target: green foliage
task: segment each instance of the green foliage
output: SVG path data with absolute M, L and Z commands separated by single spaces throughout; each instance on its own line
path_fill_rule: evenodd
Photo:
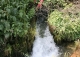
M 24 40 L 26 43 L 26 37 L 24 36 L 27 36 L 28 30 L 30 27 L 30 21 L 34 15 L 35 13 L 34 4 L 33 0 L 0 0 L 0 49 L 3 49 L 3 51 L 9 50 L 9 48 L 11 48 L 12 50 L 12 47 L 11 44 L 12 45 L 13 42 L 15 47 L 13 48 L 20 48 L 20 46 L 25 44 L 23 44 Z M 9 44 L 11 47 L 8 47 L 7 49 L 6 45 L 7 47 Z M 22 46 L 21 49 L 23 47 L 24 48 L 25 47 L 27 49 L 25 45 L 24 47 Z M 2 47 L 4 44 L 4 48 Z M 11 49 L 10 52 L 12 51 Z
M 64 0 L 46 0 L 44 4 L 48 5 L 48 4 L 52 6 L 50 7 L 58 8 L 59 7 L 63 7 L 67 5 L 66 1 Z
M 65 5 L 65 0 L 50 0 L 55 6 L 56 4 L 60 6 L 65 6 L 66 4 Z
M 29 4 L 30 3 L 34 1 L 30 0 L 26 0 L 22 1 L 24 0 L 20 0 L 14 1 L 16 0 L 11 1 L 13 0 L 8 1 L 10 0 L 1 0 L 0 3 L 0 32 L 1 30 L 0 36 L 3 35 L 6 37 L 4 38 L 8 38 L 8 37 L 12 35 L 10 34 L 14 34 L 16 38 L 17 34 L 18 35 L 21 37 L 22 37 L 27 34 L 27 33 L 29 26 L 29 22 L 31 18 L 32 18 L 35 13 L 35 11 L 32 5 L 31 7 Z
M 64 8 L 64 7 L 69 3 L 64 0 L 44 0 L 44 3 L 43 4 L 47 7 L 49 11 L 48 12 L 50 13 L 54 11 L 56 9 L 60 10 Z
M 79 36 L 80 32 L 80 17 L 78 16 L 77 18 L 77 15 L 71 14 L 65 14 L 57 10 L 55 10 L 55 11 L 51 13 L 48 19 L 49 23 L 54 26 L 56 27 L 56 28 L 53 33 L 54 35 L 54 37 L 57 41 L 62 40 L 68 40 L 69 41 L 74 40 L 78 38 L 80 38 L 80 34 Z

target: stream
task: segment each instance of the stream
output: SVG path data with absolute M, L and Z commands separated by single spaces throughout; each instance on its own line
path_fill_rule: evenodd
M 50 33 L 49 28 L 47 24 L 46 19 L 40 14 L 37 20 L 36 25 L 36 33 L 35 40 L 33 44 L 32 54 L 31 57 L 59 57 L 60 53 L 59 55 L 59 49 L 56 45 L 54 41 L 53 37 Z
M 47 18 L 44 18 L 48 16 L 47 11 L 45 10 L 41 10 L 37 12 L 37 16 L 36 25 L 36 31 L 35 40 L 34 41 L 32 50 L 31 55 L 30 57 L 70 57 L 70 56 L 73 51 L 73 47 L 75 46 L 74 43 L 64 42 L 60 45 L 56 45 L 56 43 L 54 41 L 54 36 L 52 36 L 49 30 L 49 27 L 46 21 L 47 21 Z M 44 7 L 44 9 L 45 9 L 45 8 Z

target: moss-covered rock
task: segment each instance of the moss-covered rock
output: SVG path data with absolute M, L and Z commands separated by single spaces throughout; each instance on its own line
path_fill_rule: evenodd
M 53 36 L 54 36 L 54 38 L 56 41 L 66 40 L 66 41 L 72 41 L 72 40 L 75 40 L 75 39 L 80 38 L 80 35 L 79 34 L 80 34 L 80 18 L 79 18 L 80 16 L 78 12 L 78 15 L 75 14 L 73 14 L 69 12 L 68 14 L 65 14 L 63 12 L 60 12 L 61 11 L 55 10 L 54 12 L 51 13 L 48 19 L 48 22 L 50 25 L 51 28 L 50 29 L 52 29 L 51 33 L 52 32 Z M 54 27 L 56 28 L 54 29 Z M 54 31 L 53 31 L 54 30 Z

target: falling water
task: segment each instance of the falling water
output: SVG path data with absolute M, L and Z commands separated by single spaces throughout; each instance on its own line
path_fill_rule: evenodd
M 43 36 L 41 36 L 40 31 L 41 33 L 40 26 L 38 24 L 36 31 L 36 37 L 35 35 L 36 38 L 33 45 L 33 49 L 32 56 L 30 57 L 59 57 L 59 53 L 58 52 L 59 48 L 56 46 L 52 35 L 50 34 L 49 27 L 47 26 L 43 33 Z
M 59 57 L 59 51 L 58 53 L 59 49 L 55 44 L 53 37 L 50 33 L 49 28 L 46 21 L 47 21 L 47 18 L 44 17 L 47 17 L 48 13 L 47 15 L 47 11 L 43 10 L 39 11 L 38 10 L 37 18 L 36 31 L 35 42 L 34 40 L 33 46 L 32 53 L 31 57 Z M 44 7 L 44 9 L 45 9 L 45 8 Z

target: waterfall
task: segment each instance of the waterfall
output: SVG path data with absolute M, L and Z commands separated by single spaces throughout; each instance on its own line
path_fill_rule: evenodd
M 52 35 L 50 34 L 49 27 L 47 25 L 46 28 L 42 30 L 40 30 L 41 28 L 40 28 L 40 25 L 37 25 L 37 28 L 36 28 L 36 36 L 35 36 L 35 40 L 33 44 L 33 51 L 32 51 L 32 54 L 31 57 L 59 57 L 59 53 L 58 50 L 60 49 L 56 46 Z M 44 34 L 41 36 L 42 33 Z M 41 33 L 41 32 L 43 32 Z
M 47 8 L 45 8 L 41 9 L 41 10 L 37 12 L 37 16 L 36 27 L 36 33 L 35 40 L 33 44 L 33 47 L 31 57 L 59 57 L 59 49 L 56 45 L 54 41 L 53 37 L 50 33 L 49 28 L 46 21 L 47 21 L 47 18 L 46 18 L 48 15 L 48 13 L 45 9 Z

